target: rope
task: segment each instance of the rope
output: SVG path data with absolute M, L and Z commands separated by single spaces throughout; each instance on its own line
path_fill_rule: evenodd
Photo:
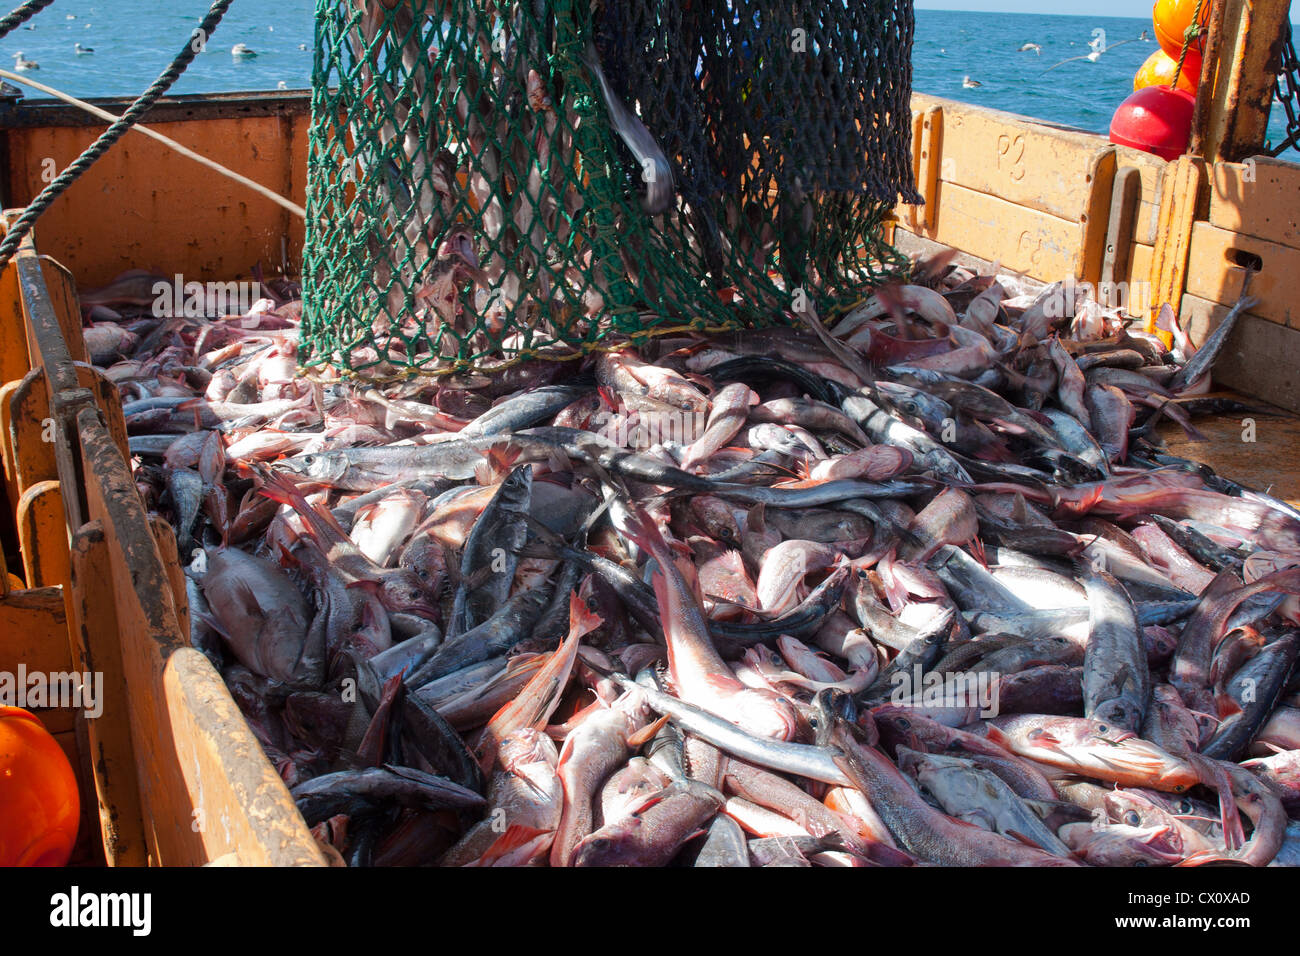
M 1191 43 L 1203 33 L 1207 32 L 1200 26 L 1200 18 L 1203 0 L 1197 0 L 1192 19 L 1184 33 L 1184 39 L 1173 80 L 1170 86 L 1171 89 L 1176 89 L 1183 69 L 1185 60 Z
M 0 268 L 4 267 L 16 252 L 40 215 L 131 128 L 180 77 L 213 33 L 233 0 L 214 0 L 206 16 L 181 51 L 145 92 L 89 147 L 35 198 L 12 224 L 0 245 Z
M 34 15 L 52 4 L 55 0 L 29 0 L 0 20 L 0 38 L 2 38 Z
M 305 209 L 272 190 L 173 140 L 144 125 L 137 124 L 132 129 L 166 145 L 181 154 L 251 189 L 301 218 L 305 218 Z M 121 117 L 49 86 L 0 68 L 0 76 L 48 94 L 109 122 L 117 121 Z

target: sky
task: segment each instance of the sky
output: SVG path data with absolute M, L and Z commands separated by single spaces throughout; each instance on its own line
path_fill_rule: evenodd
M 1058 2 L 1044 3 L 1039 0 L 915 0 L 915 9 L 957 10 L 970 11 L 1076 15 L 1083 14 L 1101 17 L 1121 17 L 1150 18 L 1152 3 L 1145 0 L 1089 0 L 1085 7 L 1077 3 L 1069 4 Z M 1300 22 L 1300 3 L 1292 3 L 1291 18 L 1293 22 Z

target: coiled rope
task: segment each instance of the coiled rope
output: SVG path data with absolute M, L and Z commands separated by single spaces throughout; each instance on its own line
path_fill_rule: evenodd
M 138 97 L 124 113 L 34 199 L 13 223 L 0 244 L 0 268 L 4 267 L 16 252 L 40 215 L 92 165 L 114 145 L 156 102 L 179 78 L 204 46 L 234 0 L 214 0 L 208 12 L 185 46 L 148 89 Z M 20 8 L 0 23 L 1 28 L 25 8 Z M 32 0 L 24 7 L 37 5 L 43 0 Z M 39 7 L 25 14 L 24 19 L 37 11 Z M 45 0 L 44 5 L 54 0 Z

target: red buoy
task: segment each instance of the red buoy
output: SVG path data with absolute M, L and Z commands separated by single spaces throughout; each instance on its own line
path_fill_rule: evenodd
M 1174 160 L 1183 154 L 1188 146 L 1196 96 L 1182 89 L 1172 90 L 1164 86 L 1148 86 L 1136 91 L 1126 98 L 1116 111 L 1110 129 L 1110 140 L 1115 143 L 1148 152 L 1167 160 Z

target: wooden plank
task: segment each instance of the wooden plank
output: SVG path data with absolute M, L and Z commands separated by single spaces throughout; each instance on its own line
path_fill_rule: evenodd
M 1300 506 L 1300 470 L 1295 461 L 1293 450 L 1300 442 L 1300 420 L 1292 416 L 1234 415 L 1195 419 L 1196 426 L 1208 440 L 1204 442 L 1191 442 L 1177 426 L 1165 424 L 1158 428 L 1172 454 L 1210 465 L 1217 472 L 1247 486 L 1265 491 L 1296 506 Z
M 1080 222 L 1090 203 L 1093 185 L 1089 177 L 1098 160 L 1098 152 L 1114 152 L 1106 137 L 1044 123 L 992 109 L 914 94 L 912 101 L 913 109 L 942 107 L 944 120 L 940 175 L 943 180 L 1072 222 Z
M 0 383 L 20 380 L 31 368 L 28 351 L 21 299 L 15 265 L 11 259 L 0 272 Z
M 1116 162 L 1119 167 L 1129 166 L 1138 169 L 1142 184 L 1139 203 L 1135 220 L 1135 240 L 1144 244 L 1154 245 L 1158 233 L 1160 209 L 1164 194 L 1166 169 L 1169 165 L 1168 161 L 1147 153 L 1127 147 L 1116 146 Z
M 238 850 L 240 861 L 252 865 L 322 865 L 324 861 L 282 781 L 265 756 L 213 666 L 180 630 L 170 583 L 130 473 L 95 409 L 84 409 L 77 415 L 88 503 L 92 518 L 101 522 L 112 568 L 113 593 L 122 641 L 122 656 L 143 814 L 151 856 L 164 865 L 195 865 Z
M 149 516 L 150 526 L 172 591 L 173 603 L 175 607 L 179 632 L 187 636 L 191 634 L 191 622 L 184 568 L 179 558 L 177 540 L 171 523 L 161 515 L 151 512 Z
M 1278 70 L 1291 0 L 1223 0 L 1221 28 L 1212 49 L 1208 49 L 1195 126 L 1205 133 L 1193 137 L 1192 149 L 1208 160 L 1236 162 L 1259 152 L 1265 141 L 1275 79 Z
M 1300 248 L 1300 167 L 1294 163 L 1259 155 L 1241 163 L 1215 163 L 1211 172 L 1209 222 L 1214 226 L 1234 233 L 1245 234 L 1293 248 Z
M 116 385 L 97 367 L 87 362 L 77 361 L 75 365 L 79 385 L 90 393 L 104 418 L 124 459 L 130 460 L 129 440 L 122 407 L 121 394 Z
M 1101 279 L 1107 252 L 1107 241 L 1114 186 L 1117 174 L 1115 155 L 1113 148 L 1097 150 L 1093 155 L 1085 179 L 1089 189 L 1086 207 L 1080 214 L 1079 220 L 1081 227 L 1079 278 L 1087 282 L 1097 283 Z
M 1300 331 L 1268 320 L 1252 313 L 1241 315 L 1214 368 L 1214 379 L 1218 383 L 1293 411 L 1300 411 Z M 1185 295 L 1180 320 L 1195 342 L 1201 342 L 1223 319 L 1231 307 L 1196 296 L 1189 292 Z M 1270 459 L 1275 468 L 1284 460 L 1294 462 L 1296 445 L 1286 451 L 1285 456 Z
M 1081 229 L 1080 225 L 940 180 L 936 205 L 936 227 L 928 237 L 990 261 L 1001 261 L 1004 268 L 1025 273 L 1035 278 L 1049 282 L 1078 275 Z
M 142 813 L 123 664 L 123 648 L 115 603 L 110 556 L 102 528 L 97 521 L 83 526 L 73 537 L 71 557 L 72 593 L 69 634 L 74 654 L 83 670 L 102 675 L 104 703 L 102 716 L 84 721 L 91 761 L 94 797 L 106 860 L 113 866 L 147 865 L 149 858 Z
M 1205 163 L 1197 157 L 1183 156 L 1176 162 L 1168 165 L 1160 217 L 1160 224 L 1151 264 L 1152 308 L 1148 315 L 1147 328 L 1152 330 L 1159 305 L 1168 302 L 1177 314 L 1186 282 L 1190 241 L 1195 218 L 1197 201 L 1205 182 Z
M 42 368 L 32 369 L 11 394 L 9 401 L 9 432 L 14 458 L 15 487 L 19 496 L 36 483 L 58 479 L 54 442 L 55 433 Z
M 59 481 L 44 481 L 32 485 L 22 495 L 17 506 L 17 521 L 25 578 L 29 587 L 65 586 L 70 582 L 68 539 L 61 489 Z
M 22 663 L 29 672 L 65 673 L 73 669 L 67 641 L 67 628 L 63 594 L 60 588 L 46 587 L 37 589 L 17 590 L 0 596 L 0 669 L 12 672 Z
M 75 362 L 89 362 L 84 338 L 80 307 L 74 277 L 62 264 L 48 256 L 40 256 L 41 270 L 50 298 L 50 303 L 57 316 L 69 357 Z
M 1257 257 L 1263 268 L 1250 279 L 1249 293 L 1262 301 L 1251 310 L 1255 315 L 1287 326 L 1296 327 L 1300 318 L 1296 296 L 1296 283 L 1300 273 L 1300 250 L 1250 236 L 1233 233 L 1200 221 L 1193 228 L 1186 286 L 1188 294 L 1226 305 L 1234 304 L 1240 296 L 1247 269 L 1235 263 Z M 1292 353 L 1291 360 L 1296 361 L 1300 353 Z
M 280 274 L 285 240 L 290 264 L 300 264 L 304 222 L 274 203 L 146 137 L 131 132 L 96 163 L 41 218 L 41 248 L 69 267 L 85 287 L 105 285 L 125 269 L 144 268 L 183 273 L 187 281 L 227 280 L 248 274 L 249 266 L 260 261 L 268 277 Z M 309 115 L 230 115 L 209 120 L 199 108 L 183 121 L 149 123 L 160 132 L 301 204 L 305 195 Z M 52 124 L 8 130 L 9 169 L 4 170 L 6 200 L 16 205 L 28 203 L 46 185 L 41 178 L 43 157 L 73 158 L 106 129 L 106 124 L 68 126 Z
M 943 110 L 939 107 L 933 106 L 924 110 L 918 117 L 917 130 L 919 137 L 914 146 L 915 157 L 916 183 L 925 204 L 915 209 L 915 221 L 918 231 L 927 232 L 934 228 L 937 217 L 939 166 L 943 148 Z
M 17 487 L 16 450 L 14 446 L 14 436 L 10 428 L 13 393 L 22 385 L 21 379 L 0 385 L 0 452 L 3 456 L 4 477 L 7 503 L 17 503 L 21 493 Z

